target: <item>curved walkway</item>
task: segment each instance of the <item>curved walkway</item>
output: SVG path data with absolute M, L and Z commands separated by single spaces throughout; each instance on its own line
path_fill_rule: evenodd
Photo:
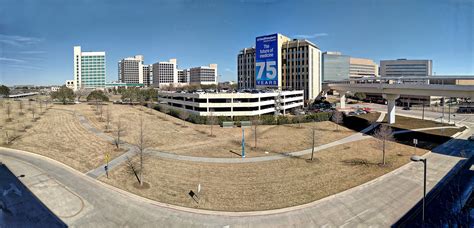
M 182 155 L 166 152 L 159 151 L 154 149 L 147 149 L 146 152 L 151 155 L 162 158 L 193 162 L 216 163 L 249 163 L 271 161 L 293 157 L 297 157 L 312 153 L 312 148 L 304 150 L 267 156 L 244 158 L 219 158 L 203 157 Z M 385 116 L 385 113 L 380 113 L 380 115 L 375 123 L 369 126 L 361 131 L 349 136 L 314 148 L 314 152 L 318 152 L 332 147 L 348 143 L 368 139 L 372 137 L 365 134 L 373 129 L 382 122 Z M 106 134 L 100 130 L 92 126 L 88 119 L 80 113 L 69 110 L 61 109 L 56 109 L 71 112 L 78 118 L 80 122 L 87 130 L 101 138 L 112 143 L 114 142 L 114 138 Z M 122 164 L 137 153 L 135 146 L 124 142 L 122 142 L 121 147 L 127 150 L 125 153 L 109 161 L 108 168 L 111 170 Z M 105 174 L 105 164 L 104 164 L 86 173 L 89 177 L 97 178 Z M 423 131 L 447 128 L 459 128 L 452 126 L 447 126 L 445 127 L 439 127 L 423 128 L 408 130 L 402 130 L 393 132 L 393 134 L 399 134 L 417 131 Z

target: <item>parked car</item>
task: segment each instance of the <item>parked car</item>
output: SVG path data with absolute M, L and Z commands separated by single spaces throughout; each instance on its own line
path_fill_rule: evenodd
M 403 110 L 410 110 L 412 109 L 408 106 L 406 106 L 401 109 Z

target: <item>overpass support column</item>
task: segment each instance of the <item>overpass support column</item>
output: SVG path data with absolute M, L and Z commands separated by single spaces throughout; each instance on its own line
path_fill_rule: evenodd
M 383 94 L 383 99 L 384 97 L 387 101 L 387 105 L 388 109 L 387 111 L 388 117 L 388 123 L 391 124 L 395 123 L 395 106 L 396 102 L 395 101 L 401 96 L 398 94 Z
M 345 109 L 346 107 L 346 91 L 336 91 L 339 93 L 340 103 L 340 107 L 341 109 Z

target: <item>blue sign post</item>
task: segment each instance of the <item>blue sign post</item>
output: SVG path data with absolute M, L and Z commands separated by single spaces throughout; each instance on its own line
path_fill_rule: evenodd
M 278 34 L 272 34 L 274 35 L 261 36 L 256 38 L 256 60 L 255 64 L 256 80 L 256 85 L 259 86 L 274 87 L 278 87 Z

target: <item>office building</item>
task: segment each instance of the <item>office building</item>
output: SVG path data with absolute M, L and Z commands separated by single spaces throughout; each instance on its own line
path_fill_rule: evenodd
M 291 39 L 280 34 L 275 34 L 256 38 L 256 48 L 245 48 L 240 51 L 237 58 L 238 84 L 240 89 L 269 88 L 276 88 L 282 90 L 304 90 L 304 100 L 313 99 L 321 92 L 321 52 L 316 45 L 307 40 L 303 40 Z
M 416 60 L 399 59 L 395 60 L 380 60 L 380 75 L 383 77 L 409 77 L 432 76 L 432 60 Z
M 87 89 L 104 89 L 106 84 L 106 63 L 105 52 L 82 52 L 80 46 L 74 46 L 74 85 L 73 87 L 75 91 L 82 88 Z
M 350 57 L 349 62 L 349 77 L 352 78 L 372 77 L 376 77 L 379 76 L 378 67 L 378 66 L 374 61 L 370 59 L 358 58 Z
M 252 89 L 256 88 L 255 71 L 255 48 L 243 48 L 238 55 L 237 62 L 238 87 L 238 88 L 245 89 Z
M 350 57 L 346 55 L 343 55 L 339 52 L 324 52 L 322 55 L 322 75 L 323 81 L 331 81 L 344 80 L 349 79 L 350 69 Z
M 153 77 L 153 85 L 154 87 L 158 87 L 174 85 L 178 83 L 178 79 L 177 60 L 175 59 L 171 59 L 167 62 L 158 62 L 152 65 Z
M 149 87 L 151 85 L 152 71 L 152 65 L 143 65 L 143 82 L 144 86 Z
M 380 75 L 383 77 L 424 77 L 432 75 L 432 60 L 416 60 L 399 59 L 395 60 L 380 60 Z M 398 101 L 399 104 L 403 106 L 420 105 L 428 105 L 440 102 L 441 98 L 440 97 L 426 96 L 415 96 L 401 95 Z M 412 83 L 429 83 L 429 80 L 415 79 Z
M 137 56 L 125 58 L 119 61 L 118 64 L 118 78 L 120 82 L 127 83 L 135 83 L 144 84 L 145 78 L 143 65 L 144 59 L 142 55 L 135 55 Z
M 208 66 L 194 67 L 189 69 L 189 83 L 191 84 L 208 85 L 212 85 L 217 84 L 218 81 L 217 76 L 217 64 L 211 64 Z
M 231 117 L 238 116 L 252 116 L 268 114 L 272 115 L 287 114 L 293 109 L 302 107 L 304 103 L 303 96 L 303 91 L 274 91 L 262 93 L 189 93 L 180 93 L 164 91 L 159 92 L 158 96 L 162 105 L 166 105 L 170 108 L 180 109 L 199 116 L 207 116 L 211 115 L 218 116 L 227 116 Z
M 178 69 L 178 83 L 181 85 L 185 85 L 189 83 L 189 70 L 187 69 L 182 69 L 184 70 Z

